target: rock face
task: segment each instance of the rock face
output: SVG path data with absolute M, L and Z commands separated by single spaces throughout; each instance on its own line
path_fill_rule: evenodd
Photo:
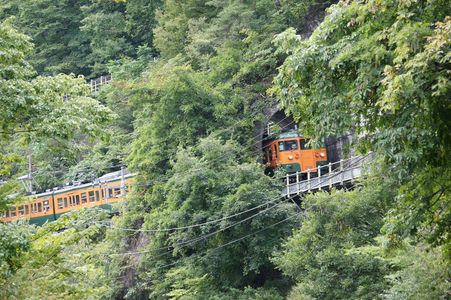
M 337 138 L 330 138 L 326 139 L 326 145 L 328 156 L 330 162 L 335 162 L 348 157 L 353 154 L 352 143 L 355 139 L 352 133 L 347 134 Z

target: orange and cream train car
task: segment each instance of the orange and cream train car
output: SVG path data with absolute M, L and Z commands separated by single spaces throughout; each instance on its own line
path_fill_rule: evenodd
M 113 172 L 105 175 L 90 183 L 66 186 L 65 187 L 26 197 L 27 200 L 10 207 L 7 211 L 3 212 L 3 221 L 8 222 L 19 219 L 23 219 L 28 220 L 30 224 L 43 224 L 47 221 L 53 221 L 66 212 L 87 207 L 91 207 L 98 206 L 103 208 L 110 209 L 112 204 L 118 202 L 123 194 L 125 189 L 130 189 L 134 179 L 134 174 L 129 174 L 122 176 L 120 172 Z
M 263 160 L 266 166 L 269 170 L 273 170 L 278 167 L 282 167 L 286 173 L 305 172 L 317 172 L 318 167 L 328 164 L 327 149 L 324 147 L 313 149 L 308 146 L 308 139 L 304 138 L 296 131 L 290 131 L 288 132 L 279 134 L 279 135 L 271 139 L 266 140 L 263 145 Z

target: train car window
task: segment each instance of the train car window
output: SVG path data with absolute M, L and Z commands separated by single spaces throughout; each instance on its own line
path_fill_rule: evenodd
M 67 208 L 68 206 L 68 200 L 65 196 L 64 198 L 64 207 Z
M 16 215 L 16 208 L 17 207 L 13 206 L 11 208 L 11 217 L 15 217 Z
M 100 194 L 98 190 L 96 192 L 95 190 L 96 201 L 100 201 Z
M 89 200 L 90 202 L 94 202 L 95 200 L 94 195 L 94 191 L 90 191 L 89 194 Z
M 49 201 L 47 200 L 43 202 L 44 206 L 44 212 L 46 212 L 50 210 Z
M 301 150 L 305 150 L 310 149 L 312 148 L 309 146 L 307 146 L 307 143 L 310 141 L 308 140 L 304 139 L 300 141 L 301 146 Z
M 103 188 L 101 191 L 101 198 L 104 199 L 105 198 L 105 194 Z
M 33 214 L 37 212 L 37 206 L 35 202 L 33 203 L 32 204 L 32 212 Z
M 57 199 L 58 203 L 58 209 L 62 209 L 64 207 L 63 203 L 63 199 L 61 198 L 59 198 Z
M 88 203 L 87 202 L 87 197 L 86 193 L 81 193 L 81 200 L 82 204 Z
M 277 146 L 275 143 L 274 145 L 274 150 L 276 160 L 278 156 L 277 148 Z
M 285 141 L 279 142 L 279 149 L 281 152 L 284 151 L 297 150 L 298 148 L 298 144 L 297 140 L 288 140 L 290 141 Z
M 112 188 L 108 188 L 108 196 L 109 198 L 113 198 L 114 197 L 114 193 Z
M 6 212 L 6 218 L 9 218 L 10 216 L 10 212 L 8 209 Z
M 42 212 L 42 204 L 43 203 L 39 202 L 37 204 L 37 212 Z
M 114 188 L 114 195 L 115 197 L 119 197 L 119 196 L 121 193 L 121 189 L 119 188 Z
M 27 214 L 28 216 L 29 212 L 29 205 L 25 205 L 25 214 Z
M 19 206 L 18 211 L 18 215 L 22 216 L 23 214 L 24 216 L 24 206 Z
M 75 200 L 76 205 L 80 205 L 80 195 L 75 195 L 75 196 L 76 202 Z

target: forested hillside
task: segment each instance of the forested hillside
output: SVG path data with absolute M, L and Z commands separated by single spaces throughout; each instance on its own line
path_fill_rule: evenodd
M 369 0 L 365 1 L 273 0 L 79 0 L 4 0 L 0 7 L 0 211 L 26 200 L 19 178 L 32 169 L 34 190 L 43 191 L 73 181 L 91 180 L 125 166 L 135 174 L 135 183 L 112 213 L 100 208 L 75 210 L 39 227 L 22 221 L 0 223 L 0 299 L 447 299 L 451 296 L 450 271 L 451 244 L 450 169 L 451 133 L 450 78 L 451 13 L 448 1 Z M 263 129 L 277 110 L 293 117 L 303 135 L 311 139 L 311 146 L 320 147 L 325 141 L 353 133 L 352 153 L 373 155 L 372 163 L 353 187 L 306 194 L 294 199 L 281 197 L 283 170 L 277 170 L 275 176 L 267 176 L 262 160 Z M 104 74 L 112 74 L 113 81 L 93 94 L 86 82 Z

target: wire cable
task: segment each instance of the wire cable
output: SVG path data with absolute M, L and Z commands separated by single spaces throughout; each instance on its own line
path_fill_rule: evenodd
M 111 253 L 107 255 L 115 256 L 141 254 L 146 253 L 152 251 L 156 251 L 168 249 L 170 247 L 174 248 L 173 249 L 151 257 L 152 258 L 157 258 L 173 252 L 176 248 L 179 249 L 184 248 L 188 246 L 198 242 L 206 239 L 221 232 L 238 225 L 256 217 L 266 212 L 285 202 L 283 198 L 281 202 L 259 212 L 246 218 L 231 224 L 225 227 L 204 235 L 200 236 L 196 238 L 181 242 L 174 245 L 168 246 L 150 250 L 139 251 L 133 252 Z
M 265 227 L 261 229 L 246 235 L 228 242 L 226 243 L 211 249 L 207 249 L 201 252 L 196 253 L 188 257 L 195 257 L 201 255 L 201 254 L 211 252 L 223 248 L 241 241 L 249 237 L 262 232 L 268 229 L 283 223 L 300 215 L 300 213 L 299 213 L 294 214 L 294 215 L 277 222 Z M 167 264 L 166 265 L 153 267 L 155 269 L 159 269 L 175 265 L 183 261 L 184 260 L 180 259 L 175 262 Z
M 219 249 L 223 248 L 241 241 L 249 237 L 262 232 L 268 229 L 283 223 L 296 217 L 300 216 L 301 213 L 298 212 L 293 215 L 282 220 L 274 223 L 256 231 L 246 235 L 223 244 L 211 249 L 207 249 L 197 253 L 191 255 L 187 258 L 191 258 L 196 257 L 202 254 L 215 251 Z M 159 269 L 164 268 L 175 265 L 183 261 L 183 259 L 181 258 L 174 262 L 166 264 L 159 266 L 155 266 L 151 268 L 153 269 Z M 138 252 L 134 254 L 140 254 L 142 253 Z
M 254 207 L 247 209 L 247 210 L 217 219 L 185 226 L 177 227 L 162 229 L 142 229 L 124 228 L 120 227 L 110 226 L 110 228 L 119 230 L 137 232 L 167 232 L 183 230 L 187 229 L 200 227 L 220 222 L 252 211 L 267 205 L 281 199 L 281 197 L 277 197 L 279 198 L 273 199 L 271 200 Z

